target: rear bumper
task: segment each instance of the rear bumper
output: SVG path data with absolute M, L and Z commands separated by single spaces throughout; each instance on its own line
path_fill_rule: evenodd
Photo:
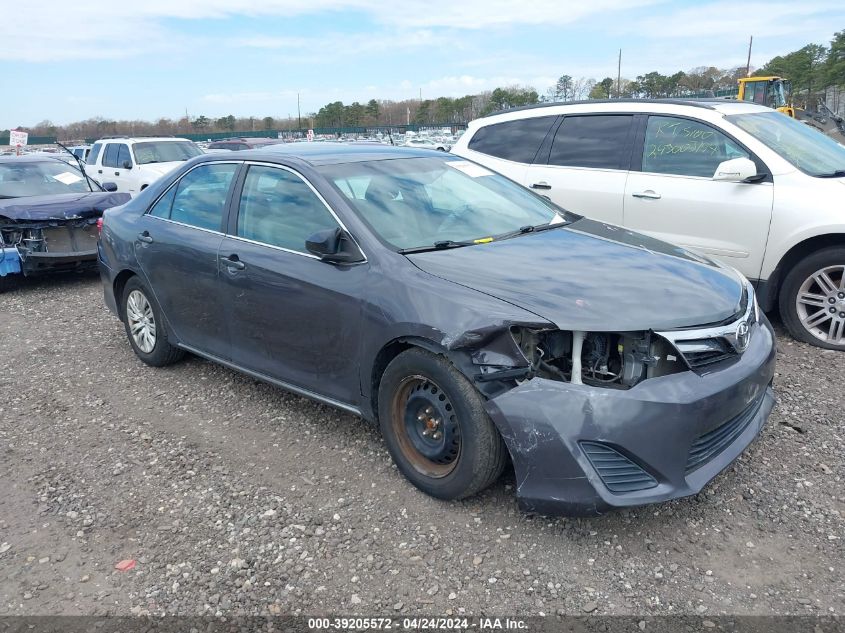
M 119 313 L 116 300 L 114 293 L 114 274 L 111 268 L 103 261 L 102 257 L 98 257 L 97 261 L 103 288 L 104 298 L 104 302 L 108 309 L 114 314 L 119 317 Z
M 706 375 L 687 372 L 650 379 L 629 390 L 613 390 L 535 378 L 487 402 L 487 410 L 501 432 L 510 451 L 516 472 L 518 501 L 522 509 L 543 514 L 596 515 L 613 508 L 636 506 L 696 494 L 714 477 L 732 463 L 759 434 L 772 409 L 775 397 L 771 388 L 776 352 L 772 328 L 765 319 L 754 327 L 750 346 L 737 363 Z M 635 473 L 632 480 L 620 486 L 613 472 Z

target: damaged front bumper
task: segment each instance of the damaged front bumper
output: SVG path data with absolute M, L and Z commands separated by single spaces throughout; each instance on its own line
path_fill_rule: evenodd
M 486 401 L 486 408 L 504 438 L 513 460 L 517 483 L 517 496 L 521 509 L 542 514 L 597 515 L 613 508 L 636 506 L 695 494 L 743 452 L 760 432 L 774 405 L 771 383 L 774 374 L 775 350 L 774 333 L 764 316 L 752 328 L 751 343 L 740 359 L 731 365 L 703 375 L 689 371 L 648 379 L 625 391 L 536 378 Z
M 84 270 L 97 268 L 97 217 L 62 221 L 34 222 L 10 222 L 0 225 L 0 233 L 3 258 L 0 268 L 0 275 L 22 273 L 27 276 L 63 270 Z

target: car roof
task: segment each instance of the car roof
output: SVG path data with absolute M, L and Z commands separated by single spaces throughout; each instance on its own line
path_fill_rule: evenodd
M 230 154 L 230 158 L 241 157 L 245 159 L 258 160 L 265 158 L 273 161 L 283 157 L 297 159 L 313 166 L 403 158 L 428 157 L 445 157 L 442 151 L 376 144 L 357 144 L 333 143 L 311 143 L 277 144 L 255 149 L 237 151 Z
M 531 112 L 544 113 L 548 109 L 554 109 L 549 114 L 562 112 L 571 107 L 576 107 L 580 111 L 584 111 L 583 106 L 595 106 L 596 110 L 604 112 L 617 110 L 629 112 L 638 110 L 649 111 L 649 105 L 670 106 L 680 108 L 696 108 L 714 111 L 724 114 L 733 114 L 771 111 L 771 109 L 761 105 L 732 99 L 707 98 L 703 99 L 647 99 L 624 98 L 616 99 L 580 100 L 576 101 L 543 103 L 498 111 L 481 118 L 489 119 L 504 115 L 522 112 Z
M 94 141 L 99 143 L 104 142 L 125 142 L 129 143 L 142 142 L 179 141 L 184 142 L 193 142 L 186 138 L 169 136 L 161 137 L 154 136 L 146 137 L 113 136 L 112 136 L 105 136 Z

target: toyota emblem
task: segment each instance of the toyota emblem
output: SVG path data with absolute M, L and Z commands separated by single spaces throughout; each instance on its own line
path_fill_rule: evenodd
M 736 347 L 740 352 L 744 352 L 748 347 L 750 340 L 750 328 L 747 322 L 743 321 L 738 326 L 736 332 Z

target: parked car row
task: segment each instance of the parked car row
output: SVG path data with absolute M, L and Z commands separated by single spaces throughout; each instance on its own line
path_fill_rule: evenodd
M 85 170 L 110 180 L 102 188 L 126 188 L 134 197 L 103 215 L 97 253 L 107 306 L 122 320 L 131 349 L 148 366 L 169 366 L 188 352 L 361 416 L 379 426 L 398 469 L 418 488 L 440 499 L 461 499 L 489 486 L 512 460 L 521 508 L 544 513 L 587 514 L 696 494 L 757 437 L 773 407 L 774 333 L 763 311 L 777 303 L 794 336 L 833 349 L 845 349 L 845 223 L 840 218 L 845 148 L 771 110 L 737 102 L 618 101 L 518 109 L 475 121 L 449 154 L 428 143 L 396 148 L 376 142 L 263 144 L 261 148 L 206 153 L 184 139 L 102 139 L 92 146 Z M 13 235 L 20 260 L 34 240 Z M 45 180 L 72 181 L 60 173 Z

